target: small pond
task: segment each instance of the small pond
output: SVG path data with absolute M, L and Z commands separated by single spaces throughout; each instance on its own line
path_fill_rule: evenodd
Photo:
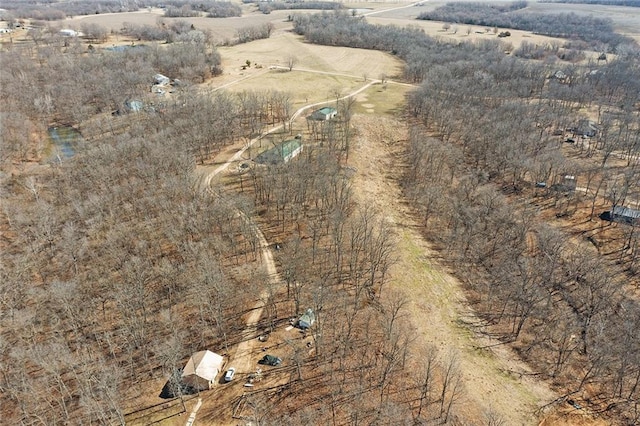
M 58 127 L 50 127 L 48 130 L 49 135 L 52 145 L 52 156 L 57 157 L 60 159 L 67 159 L 73 157 L 78 143 L 82 140 L 82 136 L 77 130 L 70 126 L 60 126 Z

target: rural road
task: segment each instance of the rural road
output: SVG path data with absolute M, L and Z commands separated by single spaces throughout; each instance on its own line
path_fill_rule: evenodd
M 250 338 L 241 342 L 236 349 L 235 356 L 231 358 L 228 365 L 236 368 L 239 375 L 248 374 L 255 371 L 252 356 L 257 349 L 259 342 L 256 338 Z M 209 191 L 212 180 L 218 175 L 228 169 L 231 164 L 241 159 L 244 152 L 256 142 L 265 136 L 281 129 L 283 125 L 278 125 L 268 130 L 260 136 L 253 139 L 234 154 L 225 162 L 207 174 L 201 181 L 201 191 Z M 277 270 L 270 247 L 264 235 L 258 226 L 248 218 L 245 218 L 252 226 L 261 248 L 262 261 L 272 284 L 278 284 L 283 282 Z M 248 336 L 253 336 L 264 309 L 264 301 L 268 296 L 266 289 L 256 302 L 246 320 L 243 335 Z M 290 125 L 307 110 L 327 104 L 327 100 L 310 104 L 300 108 L 292 115 L 289 121 Z M 355 96 L 371 86 L 380 82 L 379 80 L 370 80 L 366 85 L 340 98 L 340 100 Z M 190 426 L 194 423 L 196 410 L 194 410 L 186 426 Z
M 412 3 L 408 5 L 402 6 L 386 9 L 378 10 L 362 14 L 362 16 L 369 16 L 386 12 L 402 9 L 416 6 L 421 5 L 429 0 L 423 0 L 418 2 Z
M 245 151 L 254 145 L 258 141 L 267 135 L 275 132 L 279 130 L 283 127 L 281 124 L 270 129 L 261 135 L 253 139 L 242 148 L 235 153 L 231 158 L 221 165 L 216 168 L 205 176 L 202 180 L 202 189 L 207 191 L 210 186 L 212 179 L 219 174 L 224 171 L 232 164 L 240 160 Z M 289 120 L 289 126 L 304 112 L 315 107 L 321 106 L 334 101 L 321 101 L 304 106 L 300 108 L 293 114 Z M 380 83 L 380 80 L 370 80 L 369 82 L 357 90 L 338 99 L 339 100 L 343 100 L 355 96 L 375 84 Z M 326 73 L 324 72 L 317 71 L 320 73 Z M 341 75 L 336 73 L 334 75 Z

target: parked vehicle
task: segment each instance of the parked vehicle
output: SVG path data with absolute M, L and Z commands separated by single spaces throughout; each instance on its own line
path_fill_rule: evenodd
M 234 367 L 230 367 L 227 371 L 224 377 L 225 382 L 229 382 L 232 381 L 235 375 L 236 370 Z

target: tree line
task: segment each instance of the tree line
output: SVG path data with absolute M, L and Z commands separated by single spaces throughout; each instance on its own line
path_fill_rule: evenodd
M 256 3 L 259 11 L 268 15 L 272 10 L 294 10 L 305 9 L 328 10 L 337 10 L 345 8 L 341 3 L 330 2 L 326 1 L 310 1 L 298 2 L 276 1 L 254 1 L 251 0 L 242 2 L 247 3 Z
M 418 19 L 450 22 L 464 24 L 517 29 L 528 31 L 547 36 L 581 40 L 591 47 L 615 53 L 618 45 L 631 43 L 631 39 L 615 32 L 611 19 L 580 15 L 573 13 L 534 13 L 520 10 L 526 6 L 526 2 L 517 2 L 508 7 L 492 5 L 481 3 L 454 2 L 445 5 L 428 12 L 420 13 Z
M 640 309 L 633 295 L 637 276 L 637 226 L 625 227 L 608 235 L 594 214 L 596 205 L 608 210 L 617 200 L 630 199 L 629 190 L 640 178 L 637 162 L 639 117 L 637 89 L 627 93 L 621 86 L 637 79 L 637 49 L 611 63 L 559 67 L 506 56 L 498 43 L 481 43 L 450 46 L 432 40 L 416 31 L 406 47 L 399 42 L 410 30 L 375 26 L 345 16 L 324 14 L 297 18 L 297 30 L 315 42 L 356 47 L 365 39 L 357 35 L 371 33 L 371 43 L 406 59 L 405 76 L 423 82 L 408 98 L 408 110 L 415 120 L 406 154 L 408 166 L 403 190 L 425 224 L 425 232 L 465 280 L 476 309 L 486 321 L 487 329 L 515 347 L 542 375 L 565 389 L 570 396 L 593 388 L 600 399 L 592 400 L 593 408 L 633 423 L 638 421 L 637 405 L 640 361 L 636 356 L 640 342 L 628 331 L 638 324 Z M 575 214 L 578 203 L 592 203 L 591 213 L 584 220 L 595 220 L 593 240 L 610 239 L 613 250 L 606 255 L 587 243 L 575 248 L 571 236 L 540 218 L 540 202 L 560 217 Z M 568 151 L 564 138 L 565 130 L 581 119 L 579 110 L 587 105 L 598 106 L 599 133 L 593 138 L 581 139 Z M 566 175 L 578 176 L 588 186 L 588 195 L 580 196 L 561 187 Z M 549 188 L 536 193 L 533 182 L 549 182 Z M 553 76 L 557 68 L 570 72 L 560 79 Z M 613 161 L 612 154 L 623 160 L 623 164 Z M 605 119 L 605 110 L 617 112 Z
M 165 1 L 155 0 L 98 0 L 89 2 L 81 0 L 63 1 L 54 0 L 44 3 L 7 0 L 2 2 L 4 11 L 2 15 L 2 20 L 15 19 L 25 19 L 53 21 L 80 15 L 91 15 L 95 14 L 132 12 L 151 7 L 159 7 L 164 9 L 164 17 L 193 17 L 202 14 L 209 17 L 220 17 L 241 16 L 240 7 L 229 2 L 217 0 L 169 0 Z
M 207 17 L 217 18 L 234 17 L 241 16 L 242 12 L 240 6 L 226 1 L 208 1 L 202 2 L 180 1 L 173 1 L 164 5 L 165 9 L 164 16 L 169 17 L 196 17 L 201 15 L 201 13 L 205 13 Z
M 617 6 L 636 7 L 640 7 L 640 1 L 636 0 L 543 0 L 539 3 L 557 3 L 580 4 L 593 4 L 610 5 Z

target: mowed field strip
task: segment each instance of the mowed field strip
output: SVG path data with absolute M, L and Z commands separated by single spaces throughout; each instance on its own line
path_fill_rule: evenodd
M 474 313 L 469 309 L 461 283 L 436 260 L 437 256 L 418 231 L 419 226 L 404 203 L 399 183 L 401 178 L 396 158 L 400 159 L 407 130 L 403 123 L 388 117 L 378 117 L 369 114 L 353 117 L 357 134 L 350 162 L 358 171 L 355 176 L 354 191 L 358 204 L 375 208 L 391 223 L 397 235 L 396 257 L 397 262 L 390 270 L 390 286 L 404 293 L 409 299 L 409 309 L 416 332 L 418 346 L 434 345 L 443 357 L 456 353 L 465 389 L 458 406 L 471 418 L 482 424 L 488 411 L 498 414 L 505 421 L 505 425 L 537 425 L 536 409 L 555 398 L 554 394 L 547 385 L 528 375 L 531 371 L 506 347 L 493 340 L 476 335 L 465 323 L 475 321 Z

